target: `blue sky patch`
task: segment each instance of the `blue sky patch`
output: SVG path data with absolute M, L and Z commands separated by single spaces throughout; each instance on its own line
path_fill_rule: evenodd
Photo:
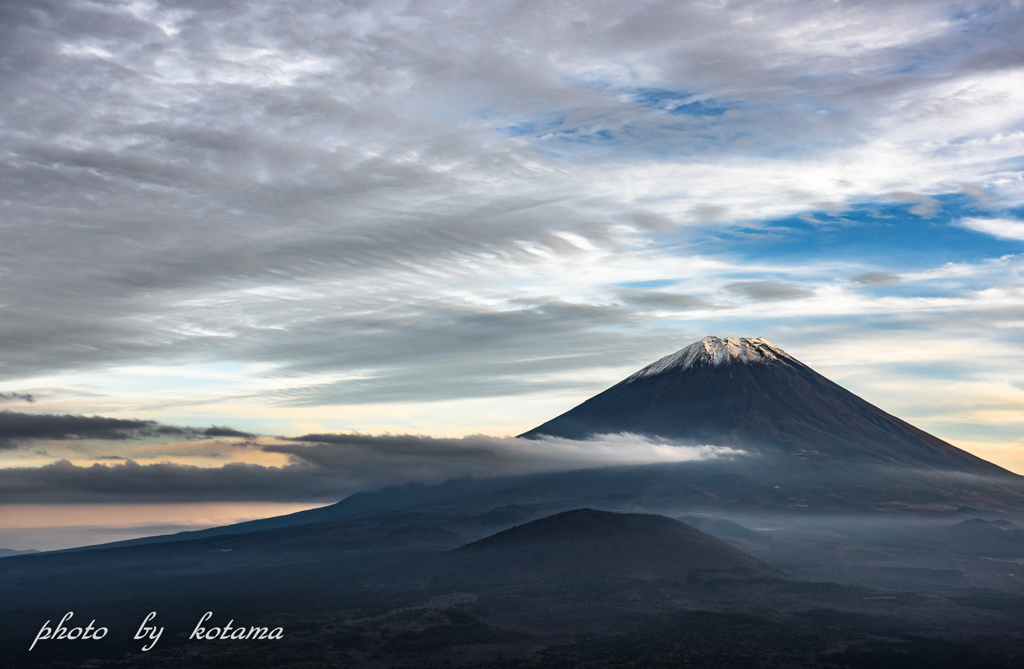
M 679 282 L 675 280 L 649 280 L 651 281 L 628 282 L 615 284 L 618 286 L 626 288 L 636 288 L 655 289 L 670 286 Z
M 918 271 L 950 263 L 973 262 L 1024 252 L 1024 241 L 1001 239 L 960 226 L 956 222 L 967 217 L 994 218 L 1007 216 L 979 209 L 972 197 L 957 193 L 931 197 L 935 211 L 929 216 L 911 212 L 929 209 L 916 202 L 896 203 L 889 201 L 858 204 L 841 213 L 816 211 L 764 222 L 756 227 L 707 230 L 701 235 L 688 241 L 698 243 L 703 252 L 721 251 L 745 257 L 771 259 L 781 264 L 820 261 L 832 258 L 846 262 L 854 259 L 865 266 L 898 271 Z
M 644 88 L 632 94 L 635 101 L 644 106 L 654 107 L 673 115 L 708 116 L 717 116 L 731 109 L 737 108 L 740 104 L 734 103 L 725 103 L 711 99 L 694 100 L 694 94 L 687 92 L 653 88 Z

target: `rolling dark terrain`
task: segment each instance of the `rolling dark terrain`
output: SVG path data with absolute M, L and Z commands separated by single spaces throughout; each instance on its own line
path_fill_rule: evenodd
M 473 518 L 388 512 L 376 517 L 169 543 L 9 558 L 0 573 L 3 666 L 176 667 L 265 666 L 579 666 L 678 666 L 947 666 L 1010 667 L 1021 656 L 1022 587 L 1004 574 L 942 567 L 883 567 L 885 554 L 907 550 L 887 540 L 867 542 L 855 528 L 840 536 L 816 537 L 814 527 L 777 532 L 764 545 L 737 538 L 728 543 L 665 516 L 578 510 L 547 516 L 472 542 L 447 528 L 470 525 Z M 30 655 L 26 648 L 43 621 L 57 619 L 67 610 L 110 627 L 109 637 L 92 645 L 43 641 Z M 280 626 L 287 630 L 283 641 L 189 641 L 188 634 L 207 610 L 216 624 Z M 837 551 L 855 571 L 870 564 L 882 586 L 818 578 L 808 571 L 835 561 Z M 168 630 L 157 646 L 145 654 L 132 635 L 150 610 Z M 736 534 L 764 534 L 719 518 L 708 524 Z M 915 549 L 943 564 L 945 549 Z M 762 560 L 741 549 L 751 547 L 760 548 Z M 961 553 L 961 567 L 978 559 Z M 858 561 L 857 551 L 869 551 L 871 559 Z
M 634 432 L 687 443 L 730 445 L 744 452 L 700 461 L 410 485 L 354 495 L 329 507 L 227 527 L 58 552 L 9 556 L 0 561 L 0 654 L 5 666 L 118 667 L 385 667 L 428 666 L 551 667 L 1016 667 L 1024 658 L 1024 492 L 1020 478 L 894 418 L 825 379 L 763 340 L 708 339 L 650 366 L 582 405 L 524 435 L 578 438 L 609 432 Z M 99 643 L 43 641 L 31 654 L 26 649 L 42 623 L 67 613 L 109 626 L 110 635 Z M 207 610 L 215 624 L 282 626 L 282 641 L 188 640 L 189 633 Z M 143 653 L 133 633 L 151 610 L 167 631 L 153 650 Z

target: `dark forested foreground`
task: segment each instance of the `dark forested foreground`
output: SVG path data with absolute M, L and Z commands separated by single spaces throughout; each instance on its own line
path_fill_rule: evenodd
M 1012 523 L 951 519 L 915 520 L 721 516 L 705 512 L 685 516 L 686 524 L 660 516 L 583 511 L 550 515 L 527 506 L 495 508 L 473 515 L 384 511 L 346 520 L 168 543 L 0 559 L 4 666 L 129 667 L 303 667 L 480 666 L 503 667 L 647 666 L 724 667 L 1015 667 L 1024 656 L 1024 600 L 1022 542 Z M 93 619 L 110 630 L 101 641 L 41 640 L 30 654 L 27 649 L 44 621 L 55 622 L 68 611 L 76 613 L 71 624 L 84 625 Z M 188 639 L 206 611 L 214 612 L 203 627 L 283 628 L 282 640 Z M 164 631 L 152 650 L 140 652 L 146 641 L 133 638 L 150 611 Z M 544 516 L 537 522 L 508 522 L 529 515 Z

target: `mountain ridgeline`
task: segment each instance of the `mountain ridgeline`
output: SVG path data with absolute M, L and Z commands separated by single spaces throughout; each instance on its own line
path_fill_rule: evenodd
M 1004 469 L 974 456 L 887 413 L 821 375 L 762 338 L 721 338 L 710 336 L 653 363 L 577 407 L 519 436 L 536 439 L 545 435 L 580 440 L 596 434 L 629 433 L 673 439 L 684 443 L 725 445 L 756 452 L 771 452 L 825 458 L 831 461 L 959 471 L 989 475 L 1009 474 Z

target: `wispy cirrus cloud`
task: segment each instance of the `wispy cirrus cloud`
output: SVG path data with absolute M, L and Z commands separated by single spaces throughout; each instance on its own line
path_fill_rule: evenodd
M 525 397 L 544 397 L 514 419 L 522 430 L 662 355 L 709 334 L 764 335 L 798 352 L 824 336 L 866 365 L 871 338 L 894 327 L 918 338 L 960 313 L 984 314 L 957 341 L 1012 340 L 1019 334 L 1012 302 L 1020 287 L 1014 270 L 985 263 L 1020 251 L 1013 222 L 1023 216 L 1019 7 L 997 2 L 783 3 L 502 3 L 425 6 L 386 2 L 360 7 L 318 0 L 231 4 L 57 2 L 12 3 L 0 9 L 1 116 L 0 209 L 5 226 L 0 258 L 0 379 L 4 391 L 35 395 L 43 412 L 167 416 L 200 414 L 249 432 L 282 433 L 298 422 L 324 422 L 325 429 L 490 430 L 512 423 L 494 417 Z M 410 418 L 414 405 L 446 404 L 457 425 Z M 1005 222 L 979 236 L 956 221 L 997 220 Z M 471 405 L 486 397 L 517 398 Z

